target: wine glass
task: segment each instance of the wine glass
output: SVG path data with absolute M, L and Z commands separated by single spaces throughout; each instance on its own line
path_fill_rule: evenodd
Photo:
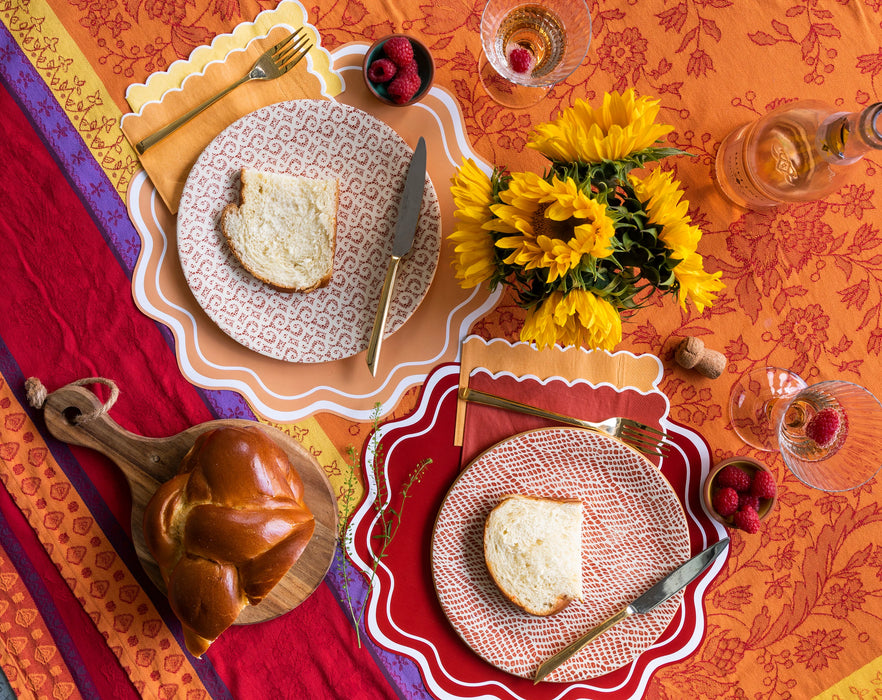
M 729 401 L 730 419 L 735 431 L 743 441 L 759 450 L 780 452 L 789 470 L 806 485 L 824 491 L 841 491 L 856 488 L 874 477 L 882 463 L 882 405 L 874 395 L 861 386 L 842 380 L 824 381 L 809 385 L 795 373 L 782 368 L 765 367 L 751 371 L 733 386 Z
M 482 15 L 481 24 L 482 57 L 479 63 L 479 77 L 489 96 L 502 105 L 513 108 L 524 108 L 535 104 L 544 97 L 550 87 L 566 78 L 583 62 L 591 42 L 591 15 L 584 0 L 488 0 Z

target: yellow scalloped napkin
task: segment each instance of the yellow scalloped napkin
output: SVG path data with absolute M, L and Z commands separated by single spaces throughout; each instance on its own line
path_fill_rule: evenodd
M 204 148 L 225 128 L 240 118 L 259 108 L 285 100 L 332 98 L 343 90 L 342 78 L 331 69 L 330 54 L 321 46 L 319 33 L 308 21 L 308 14 L 297 0 L 283 0 L 275 9 L 261 13 L 254 21 L 239 25 L 232 33 L 216 37 L 211 45 L 197 48 L 187 61 L 176 61 L 167 71 L 151 75 L 145 83 L 131 86 L 125 97 L 134 111 L 121 119 L 121 129 L 132 145 L 161 128 L 245 75 L 260 55 L 291 32 L 303 26 L 313 45 L 306 58 L 286 74 L 274 80 L 249 82 L 237 88 L 201 114 L 140 156 L 141 163 L 169 210 L 176 213 L 187 175 Z

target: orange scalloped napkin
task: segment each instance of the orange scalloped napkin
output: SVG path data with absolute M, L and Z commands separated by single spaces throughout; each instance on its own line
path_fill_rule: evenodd
M 330 55 L 321 45 L 317 30 L 309 24 L 302 6 L 295 2 L 281 2 L 275 10 L 263 13 L 253 22 L 241 25 L 231 34 L 216 38 L 212 45 L 195 50 L 188 61 L 175 63 L 167 72 L 153 76 L 143 85 L 133 85 L 126 94 L 134 112 L 122 117 L 121 128 L 132 146 L 241 78 L 264 51 L 298 28 L 303 26 L 313 46 L 306 58 L 284 75 L 274 80 L 250 81 L 240 86 L 140 156 L 141 163 L 171 213 L 176 213 L 186 179 L 195 161 L 207 145 L 224 129 L 235 121 L 259 108 L 282 101 L 305 98 L 312 99 L 330 98 L 342 91 L 342 80 L 330 70 Z
M 487 340 L 471 335 L 463 344 L 459 385 L 585 420 L 599 421 L 614 416 L 628 417 L 658 428 L 659 420 L 668 413 L 668 399 L 657 389 L 663 373 L 660 361 L 653 355 L 634 355 L 628 352 L 609 353 L 601 351 L 589 352 L 579 348 L 548 348 L 541 350 L 525 343 L 512 344 L 502 339 Z M 536 428 L 560 425 L 555 422 L 502 409 L 458 400 L 455 444 L 462 445 L 461 465 L 467 465 L 485 450 L 513 435 Z
M 662 366 L 657 357 L 648 354 L 637 356 L 627 352 L 610 353 L 602 351 L 591 352 L 575 347 L 563 348 L 557 347 L 538 350 L 532 345 L 521 342 L 513 344 L 499 338 L 488 341 L 476 336 L 469 336 L 463 343 L 459 386 L 470 386 L 470 377 L 481 368 L 491 375 L 506 373 L 516 377 L 532 377 L 542 382 L 555 377 L 567 382 L 583 381 L 595 385 L 607 384 L 616 389 L 632 388 L 641 393 L 657 391 L 662 375 Z M 467 407 L 480 411 L 472 404 L 458 400 L 454 444 L 458 446 L 463 445 Z M 493 392 L 490 387 L 485 386 L 481 390 Z M 521 397 L 522 402 L 528 402 L 529 397 Z M 517 400 L 518 396 L 505 396 Z M 591 419 L 590 416 L 576 416 Z

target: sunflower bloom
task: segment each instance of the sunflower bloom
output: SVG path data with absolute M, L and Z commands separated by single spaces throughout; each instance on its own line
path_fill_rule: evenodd
M 553 292 L 527 315 L 519 337 L 526 342 L 535 342 L 539 348 L 549 347 L 559 343 L 564 346 L 573 345 L 596 349 L 612 350 L 621 341 L 622 333 L 621 319 L 615 307 L 605 300 L 586 290 L 575 289 L 566 294 L 558 291 Z
M 557 120 L 539 125 L 530 136 L 528 146 L 537 150 L 554 162 L 571 162 L 594 163 L 625 158 L 631 154 L 649 148 L 673 130 L 672 126 L 655 123 L 659 108 L 659 101 L 648 97 L 637 97 L 634 89 L 629 89 L 623 94 L 612 92 L 605 95 L 602 107 L 596 110 L 583 100 L 577 100 L 575 104 L 563 111 Z
M 448 237 L 454 248 L 452 264 L 455 270 L 455 276 L 463 288 L 474 287 L 491 278 L 496 269 L 495 260 L 495 251 L 492 238 L 483 225 L 493 217 L 490 207 L 493 201 L 492 185 L 489 177 L 470 159 L 463 159 L 463 164 L 452 179 L 451 191 L 456 208 L 454 215 L 456 222 L 454 230 Z
M 711 274 L 703 270 L 703 258 L 697 253 L 693 253 L 672 269 L 679 284 L 678 299 L 681 306 L 685 311 L 687 299 L 693 303 L 700 314 L 706 306 L 710 306 L 715 301 L 718 292 L 725 288 L 725 284 L 721 280 L 721 271 Z
M 702 258 L 696 251 L 701 235 L 700 229 L 692 224 L 688 213 L 688 202 L 682 199 L 683 193 L 678 182 L 673 180 L 672 174 L 657 168 L 643 180 L 631 175 L 629 180 L 638 198 L 644 205 L 649 215 L 649 221 L 662 229 L 659 238 L 672 252 L 673 256 L 680 261 L 673 271 L 679 286 L 678 301 L 684 310 L 689 299 L 700 313 L 715 300 L 717 293 L 726 286 L 720 281 L 721 273 L 709 274 L 704 271 Z
M 649 221 L 661 229 L 659 238 L 678 260 L 684 260 L 695 254 L 701 235 L 700 229 L 692 224 L 688 212 L 688 201 L 682 199 L 684 193 L 680 188 L 680 182 L 673 180 L 672 173 L 656 168 L 645 178 L 641 179 L 631 174 L 629 180 L 637 197 L 644 205 L 649 216 Z
M 527 270 L 542 268 L 548 270 L 548 283 L 553 282 L 578 266 L 586 255 L 601 258 L 609 257 L 613 251 L 611 242 L 615 232 L 614 223 L 605 206 L 582 191 L 574 180 L 555 177 L 549 182 L 534 173 L 515 173 L 507 189 L 499 194 L 502 203 L 489 207 L 496 218 L 485 224 L 485 228 L 508 234 L 495 242 L 498 247 L 510 252 L 503 262 L 520 266 Z
M 461 287 L 505 284 L 527 313 L 521 330 L 520 339 L 543 348 L 561 345 L 613 351 L 624 335 L 621 313 L 641 307 L 654 293 L 676 295 L 683 310 L 693 304 L 700 314 L 715 301 L 722 288 L 721 273 L 706 273 L 698 249 L 703 232 L 693 223 L 683 189 L 670 172 L 657 167 L 635 176 L 636 168 L 684 152 L 661 143 L 674 127 L 656 122 L 660 111 L 660 101 L 628 91 L 607 93 L 597 110 L 582 100 L 562 111 L 556 120 L 538 125 L 528 138 L 528 145 L 551 161 L 545 173 L 525 172 L 489 176 L 466 158 L 452 180 L 452 194 L 456 207 L 454 232 L 448 236 L 454 248 L 453 266 Z

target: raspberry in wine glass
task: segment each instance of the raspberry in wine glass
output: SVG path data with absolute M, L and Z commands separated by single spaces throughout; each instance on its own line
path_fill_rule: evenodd
M 479 63 L 479 77 L 489 96 L 502 105 L 514 108 L 524 108 L 537 103 L 553 85 L 563 80 L 579 67 L 586 56 L 591 40 L 591 17 L 584 0 L 488 0 L 481 18 L 482 59 Z
M 730 418 L 734 431 L 745 443 L 759 450 L 780 452 L 787 467 L 794 476 L 810 487 L 826 491 L 842 491 L 857 488 L 874 477 L 882 465 L 878 447 L 882 431 L 882 403 L 864 387 L 842 380 L 827 380 L 808 385 L 802 378 L 787 369 L 774 367 L 760 367 L 742 376 L 732 387 L 729 404 Z
M 509 66 L 524 82 L 522 84 L 537 85 L 542 84 L 542 80 L 558 66 L 563 58 L 566 41 L 565 29 L 557 15 L 545 7 L 538 5 L 527 5 L 516 8 L 504 17 L 497 30 L 496 47 L 498 55 L 505 56 Z M 526 71 L 522 69 L 525 53 L 531 59 Z

